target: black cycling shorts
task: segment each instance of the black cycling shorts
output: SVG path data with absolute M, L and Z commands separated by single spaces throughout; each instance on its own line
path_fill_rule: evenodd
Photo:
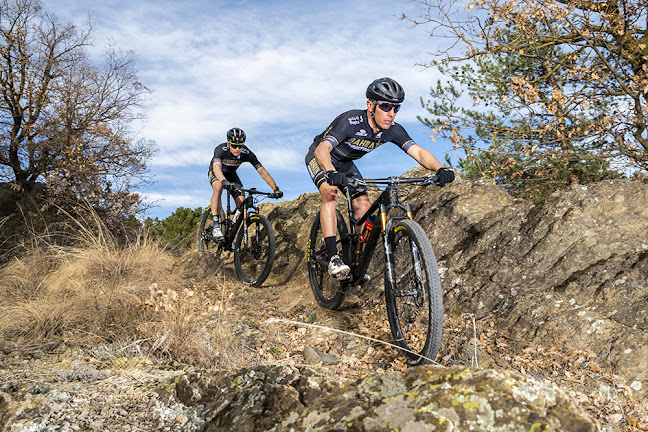
M 223 172 L 223 174 L 227 180 L 237 185 L 237 188 L 243 188 L 242 182 L 236 172 Z M 210 184 L 218 180 L 214 173 L 212 164 L 210 164 L 208 173 Z M 230 195 L 235 198 L 239 196 L 244 195 L 236 190 L 234 191 L 230 191 Z
M 321 169 L 313 154 L 307 154 L 305 162 L 310 176 L 315 185 L 319 189 L 322 183 L 326 181 L 325 172 Z M 362 175 L 352 160 L 347 162 L 339 163 L 333 162 L 334 167 L 338 172 L 346 174 L 353 178 L 362 179 Z M 366 187 L 362 186 L 351 188 L 351 198 L 354 199 L 362 195 L 367 195 Z M 344 193 L 346 191 L 341 187 L 337 187 Z

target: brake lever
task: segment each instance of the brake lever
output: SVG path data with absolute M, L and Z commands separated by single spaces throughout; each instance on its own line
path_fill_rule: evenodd
M 439 183 L 438 176 L 436 175 L 435 175 L 428 177 L 424 177 L 425 179 L 424 183 L 423 181 L 423 186 L 428 187 L 426 186 L 433 185 L 437 185 L 438 187 Z
M 359 180 L 353 177 L 348 177 L 347 182 L 347 187 L 357 187 L 359 183 Z

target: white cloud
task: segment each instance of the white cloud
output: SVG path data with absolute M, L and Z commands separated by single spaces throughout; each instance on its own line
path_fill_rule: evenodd
M 171 207 L 175 208 L 180 207 L 192 208 L 201 207 L 206 207 L 209 203 L 209 196 L 205 197 L 200 195 L 187 193 L 168 193 L 151 192 L 143 194 L 149 202 L 162 201 L 166 207 Z
M 335 0 L 318 3 L 294 1 L 156 1 L 125 2 L 106 0 L 93 4 L 90 11 L 96 18 L 95 33 L 98 43 L 111 36 L 123 50 L 134 50 L 139 60 L 140 81 L 153 90 L 142 135 L 158 144 L 160 151 L 151 164 L 152 173 L 175 166 L 181 176 L 195 177 L 195 182 L 204 182 L 205 173 L 188 169 L 192 165 L 207 166 L 215 145 L 224 141 L 226 131 L 233 126 L 244 128 L 254 152 L 280 184 L 289 184 L 294 173 L 304 171 L 303 157 L 314 136 L 325 128 L 342 111 L 365 106 L 364 91 L 369 82 L 380 76 L 392 76 L 405 87 L 407 99 L 397 121 L 415 122 L 416 115 L 426 115 L 418 101 L 438 79 L 433 72 L 414 65 L 418 61 L 425 61 L 434 47 L 425 33 L 396 20 L 402 9 L 411 8 L 410 3 L 385 0 L 346 2 Z M 48 0 L 44 4 L 63 18 L 80 18 L 87 7 L 84 0 Z M 200 201 L 184 194 L 158 192 L 149 197 L 164 197 L 164 204 L 184 202 L 183 206 Z

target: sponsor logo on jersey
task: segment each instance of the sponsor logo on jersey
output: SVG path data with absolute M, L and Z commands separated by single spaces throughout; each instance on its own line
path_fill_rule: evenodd
M 346 141 L 352 149 L 368 152 L 383 144 L 380 142 L 372 141 L 372 140 L 353 138 L 351 138 Z
M 375 137 L 376 139 L 380 139 L 382 135 L 383 131 L 381 131 L 377 133 Z
M 357 125 L 361 123 L 362 121 L 362 116 L 353 116 L 355 117 L 350 117 L 347 119 L 351 125 Z
M 242 162 L 241 160 L 237 158 L 238 159 L 223 159 L 221 163 L 224 165 L 231 166 L 239 166 L 243 163 Z
M 355 135 L 358 136 L 359 136 L 363 137 L 368 135 L 365 129 L 359 129 L 361 130 L 357 131 Z

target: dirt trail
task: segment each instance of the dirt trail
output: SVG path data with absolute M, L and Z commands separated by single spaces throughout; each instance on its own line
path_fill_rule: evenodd
M 217 369 L 234 369 L 258 365 L 288 364 L 309 366 L 325 377 L 353 380 L 386 371 L 398 371 L 408 368 L 396 349 L 364 337 L 390 342 L 391 336 L 384 308 L 381 278 L 377 278 L 361 288 L 352 289 L 340 311 L 325 310 L 317 305 L 308 286 L 304 283 L 276 284 L 271 279 L 260 288 L 246 286 L 237 281 L 225 260 L 218 276 L 186 277 L 184 289 L 201 298 L 205 307 L 199 313 L 204 335 L 210 339 Z M 21 425 L 4 430 L 59 430 L 62 425 L 69 430 L 199 430 L 203 420 L 187 407 L 159 399 L 160 389 L 169 378 L 191 371 L 200 371 L 201 366 L 151 360 L 144 354 L 128 357 L 99 359 L 97 348 L 67 347 L 63 344 L 57 347 L 7 352 L 0 356 L 1 391 L 17 402 L 22 416 Z M 445 321 L 442 347 L 437 359 L 442 366 L 463 365 L 484 368 L 500 368 L 525 373 L 535 378 L 551 380 L 566 390 L 612 431 L 648 431 L 648 404 L 633 399 L 631 392 L 616 385 L 614 377 L 607 372 L 604 364 L 597 364 L 589 352 L 561 352 L 555 347 L 538 347 L 507 339 L 488 321 L 474 322 L 469 315 L 459 322 Z M 330 365 L 310 362 L 304 356 L 304 349 L 310 346 L 334 357 Z
M 302 354 L 306 347 L 311 346 L 322 352 L 335 356 L 337 363 L 333 366 L 322 366 L 332 369 L 332 373 L 352 378 L 387 370 L 402 370 L 405 366 L 404 361 L 394 348 L 376 341 L 391 341 L 391 335 L 384 308 L 381 290 L 374 286 L 354 287 L 349 293 L 340 310 L 332 311 L 319 307 L 308 285 L 296 283 L 273 285 L 271 281 L 258 288 L 232 284 L 231 310 L 232 316 L 239 316 L 238 325 L 250 329 L 243 345 L 250 349 L 255 349 L 263 362 L 282 362 L 307 363 Z
M 367 286 L 352 288 L 340 311 L 326 310 L 317 305 L 308 285 L 304 283 L 274 285 L 270 282 L 257 289 L 232 283 L 231 312 L 240 316 L 239 325 L 254 329 L 243 343 L 249 350 L 257 350 L 257 361 L 269 364 L 285 362 L 296 364 L 307 364 L 324 374 L 351 379 L 362 378 L 379 372 L 404 370 L 408 367 L 403 358 L 395 348 L 368 338 L 391 342 L 391 335 L 385 311 L 382 278 L 374 278 Z M 531 346 L 522 341 L 510 340 L 496 329 L 493 322 L 486 320 L 476 322 L 468 315 L 457 321 L 445 320 L 443 342 L 437 361 L 443 366 L 462 365 L 483 368 L 499 368 L 524 373 L 536 378 L 552 381 L 573 394 L 576 399 L 612 431 L 648 431 L 648 403 L 634 399 L 630 390 L 619 385 L 602 360 L 590 352 L 581 350 L 563 352 L 556 347 Z M 307 346 L 313 346 L 322 352 L 334 355 L 339 360 L 335 365 L 308 364 L 302 353 Z

